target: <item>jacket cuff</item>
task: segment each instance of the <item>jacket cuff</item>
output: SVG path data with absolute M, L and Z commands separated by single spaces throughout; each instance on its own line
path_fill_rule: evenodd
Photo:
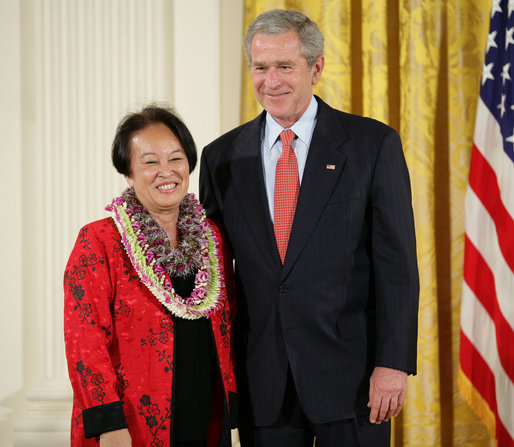
M 123 409 L 123 402 L 119 401 L 114 402 L 84 409 L 82 415 L 85 438 L 91 438 L 99 436 L 103 433 L 121 429 L 128 428 Z

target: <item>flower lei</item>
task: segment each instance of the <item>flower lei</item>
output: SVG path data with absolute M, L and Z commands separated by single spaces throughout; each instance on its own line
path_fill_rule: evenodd
M 139 277 L 157 299 L 175 316 L 187 319 L 197 319 L 210 316 L 219 306 L 220 292 L 222 280 L 221 275 L 219 245 L 214 231 L 206 220 L 204 211 L 194 194 L 187 194 L 180 205 L 178 223 L 180 242 L 176 249 L 171 248 L 167 234 L 138 200 L 132 187 L 127 188 L 120 197 L 115 198 L 106 208 L 111 214 L 121 236 L 124 247 Z M 184 298 L 176 293 L 166 273 L 186 276 L 196 271 L 194 287 L 190 297 Z

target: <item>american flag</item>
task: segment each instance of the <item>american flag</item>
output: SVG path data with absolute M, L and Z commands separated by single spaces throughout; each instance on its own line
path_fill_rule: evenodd
M 466 218 L 462 300 L 461 307 L 461 330 L 459 386 L 463 394 L 495 438 L 499 447 L 514 446 L 514 219 L 514 0 L 492 0 L 489 31 L 478 102 L 468 187 L 465 200 Z

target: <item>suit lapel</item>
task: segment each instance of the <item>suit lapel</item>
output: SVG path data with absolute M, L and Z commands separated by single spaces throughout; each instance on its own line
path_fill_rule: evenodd
M 342 147 L 347 137 L 338 120 L 336 112 L 317 97 L 318 105 L 317 123 L 314 131 L 304 172 L 294 220 L 282 274 L 282 279 L 287 276 L 315 228 L 338 181 L 343 173 L 346 157 L 342 151 Z
M 278 255 L 265 187 L 262 165 L 261 148 L 261 124 L 265 114 L 261 114 L 238 137 L 234 142 L 234 157 L 231 164 L 234 192 L 238 197 L 237 202 L 252 234 L 247 237 L 254 237 L 258 245 L 268 258 L 269 262 L 273 262 Z

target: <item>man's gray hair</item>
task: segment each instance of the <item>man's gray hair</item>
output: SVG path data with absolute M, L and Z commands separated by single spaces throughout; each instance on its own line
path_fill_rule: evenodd
M 323 55 L 324 51 L 324 38 L 316 23 L 300 12 L 293 10 L 274 9 L 263 13 L 256 18 L 249 27 L 244 39 L 244 48 L 247 61 L 250 67 L 252 62 L 250 49 L 252 40 L 255 34 L 260 33 L 273 36 L 283 34 L 289 31 L 296 31 L 299 36 L 302 54 L 306 59 L 310 68 L 314 65 L 319 56 Z

